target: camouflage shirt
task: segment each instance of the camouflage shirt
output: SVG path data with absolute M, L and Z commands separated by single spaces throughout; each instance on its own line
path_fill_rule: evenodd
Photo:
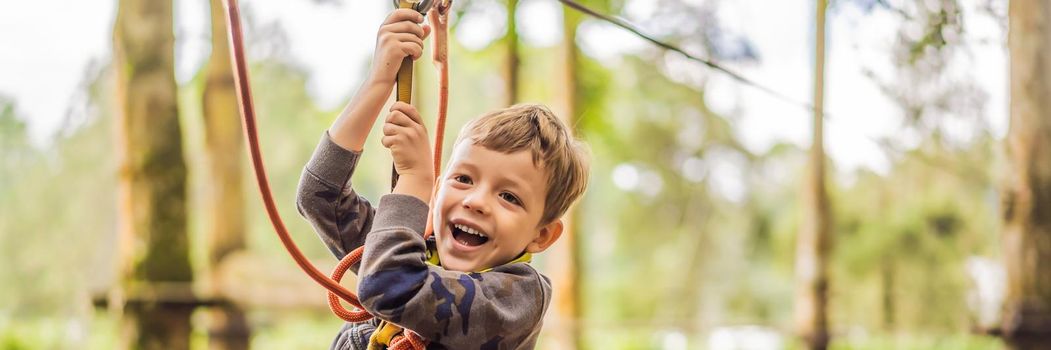
M 358 295 L 365 309 L 379 318 L 412 330 L 432 342 L 428 349 L 534 349 L 544 314 L 549 305 L 552 291 L 549 279 L 524 262 L 498 266 L 487 272 L 469 273 L 448 270 L 426 263 L 427 242 L 422 237 L 429 209 L 426 203 L 413 196 L 390 194 L 382 197 L 376 209 L 352 189 L 350 179 L 361 153 L 348 151 L 332 142 L 326 132 L 303 172 L 297 194 L 297 207 L 336 257 L 341 258 L 359 246 L 365 246 L 362 262 L 351 269 L 359 276 Z M 332 344 L 333 349 L 364 349 L 377 322 L 346 324 Z

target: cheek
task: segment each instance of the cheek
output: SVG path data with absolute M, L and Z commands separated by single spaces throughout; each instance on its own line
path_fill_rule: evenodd
M 456 190 L 446 187 L 441 189 L 433 204 L 433 210 L 435 211 L 434 215 L 440 215 L 449 213 L 452 208 L 454 208 L 458 201 L 457 200 Z
M 524 212 L 508 211 L 502 216 L 501 220 L 504 225 L 508 227 L 514 227 L 513 232 L 524 232 L 533 230 L 535 227 L 535 220 L 531 219 L 533 215 Z

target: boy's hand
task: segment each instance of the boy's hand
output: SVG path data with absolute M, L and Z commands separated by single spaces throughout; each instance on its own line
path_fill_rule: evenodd
M 394 83 L 396 74 L 404 58 L 411 57 L 415 60 L 423 55 L 423 40 L 429 35 L 431 30 L 428 25 L 420 25 L 424 18 L 422 14 L 410 9 L 397 9 L 388 16 L 378 31 L 373 65 L 371 73 L 372 77 L 378 81 Z
M 395 102 L 391 108 L 388 116 L 383 126 L 383 136 L 381 143 L 391 151 L 396 171 L 403 177 L 412 177 L 416 180 L 425 181 L 433 181 L 431 152 L 428 136 L 419 113 L 412 105 L 401 102 Z

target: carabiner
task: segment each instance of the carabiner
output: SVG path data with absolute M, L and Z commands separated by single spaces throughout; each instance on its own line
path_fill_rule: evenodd
M 402 3 L 403 2 L 411 4 L 407 7 L 412 9 L 422 14 L 426 14 L 433 4 L 433 0 L 393 0 L 393 3 L 396 8 L 403 8 Z

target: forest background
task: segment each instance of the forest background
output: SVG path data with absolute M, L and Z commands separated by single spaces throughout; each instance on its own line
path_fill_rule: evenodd
M 827 344 L 833 348 L 996 349 L 1010 299 L 1004 239 L 1011 226 L 1004 213 L 1005 189 L 1018 169 L 1006 147 L 1015 102 L 1010 93 L 1008 28 L 1017 10 L 1001 0 L 882 1 L 582 0 L 583 4 L 627 20 L 652 35 L 784 95 L 775 96 L 675 52 L 664 50 L 608 23 L 583 15 L 552 0 L 459 0 L 452 15 L 450 131 L 482 112 L 520 101 L 551 104 L 592 147 L 591 189 L 571 214 L 572 238 L 535 261 L 540 270 L 553 277 L 559 293 L 538 348 L 651 349 L 805 348 Z M 0 3 L 0 265 L 0 349 L 150 347 L 141 339 L 152 330 L 134 322 L 138 306 L 165 303 L 191 307 L 185 319 L 161 330 L 195 348 L 323 348 L 341 324 L 325 310 L 323 291 L 297 269 L 273 233 L 249 173 L 235 110 L 230 105 L 225 40 L 213 40 L 219 1 L 168 0 L 159 36 L 171 81 L 169 125 L 153 114 L 136 130 L 126 103 L 148 88 L 131 85 L 136 51 L 127 33 L 149 33 L 134 17 L 141 2 L 125 0 L 75 4 Z M 293 207 L 299 174 L 320 136 L 364 78 L 378 25 L 390 8 L 388 3 L 340 0 L 264 1 L 244 1 L 248 50 L 264 157 L 281 214 L 300 247 L 324 272 L 336 263 Z M 162 151 L 179 153 L 159 165 L 183 180 L 184 192 L 150 199 L 150 205 L 180 205 L 182 221 L 146 235 L 136 228 L 128 159 Z M 373 136 L 354 182 L 366 197 L 377 198 L 389 188 L 390 157 Z M 436 113 L 436 77 L 426 57 L 416 68 L 416 103 L 426 117 Z M 68 42 L 71 54 L 54 45 L 96 27 L 106 40 L 103 48 Z M 798 276 L 800 254 L 812 254 L 822 273 L 817 283 Z M 149 260 L 159 237 L 175 254 L 174 260 Z M 819 321 L 800 316 L 805 303 L 821 305 Z M 150 277 L 150 263 L 177 276 L 169 280 Z M 1051 167 L 1051 158 L 1039 152 L 1025 164 Z M 814 217 L 828 228 L 815 236 L 804 233 Z M 61 20 L 62 16 L 90 18 L 93 25 Z M 1024 77 L 1046 87 L 1047 73 Z M 1046 24 L 1030 38 L 1051 38 Z M 806 294 L 812 285 L 827 285 L 826 293 Z M 828 174 L 814 188 L 813 173 Z

